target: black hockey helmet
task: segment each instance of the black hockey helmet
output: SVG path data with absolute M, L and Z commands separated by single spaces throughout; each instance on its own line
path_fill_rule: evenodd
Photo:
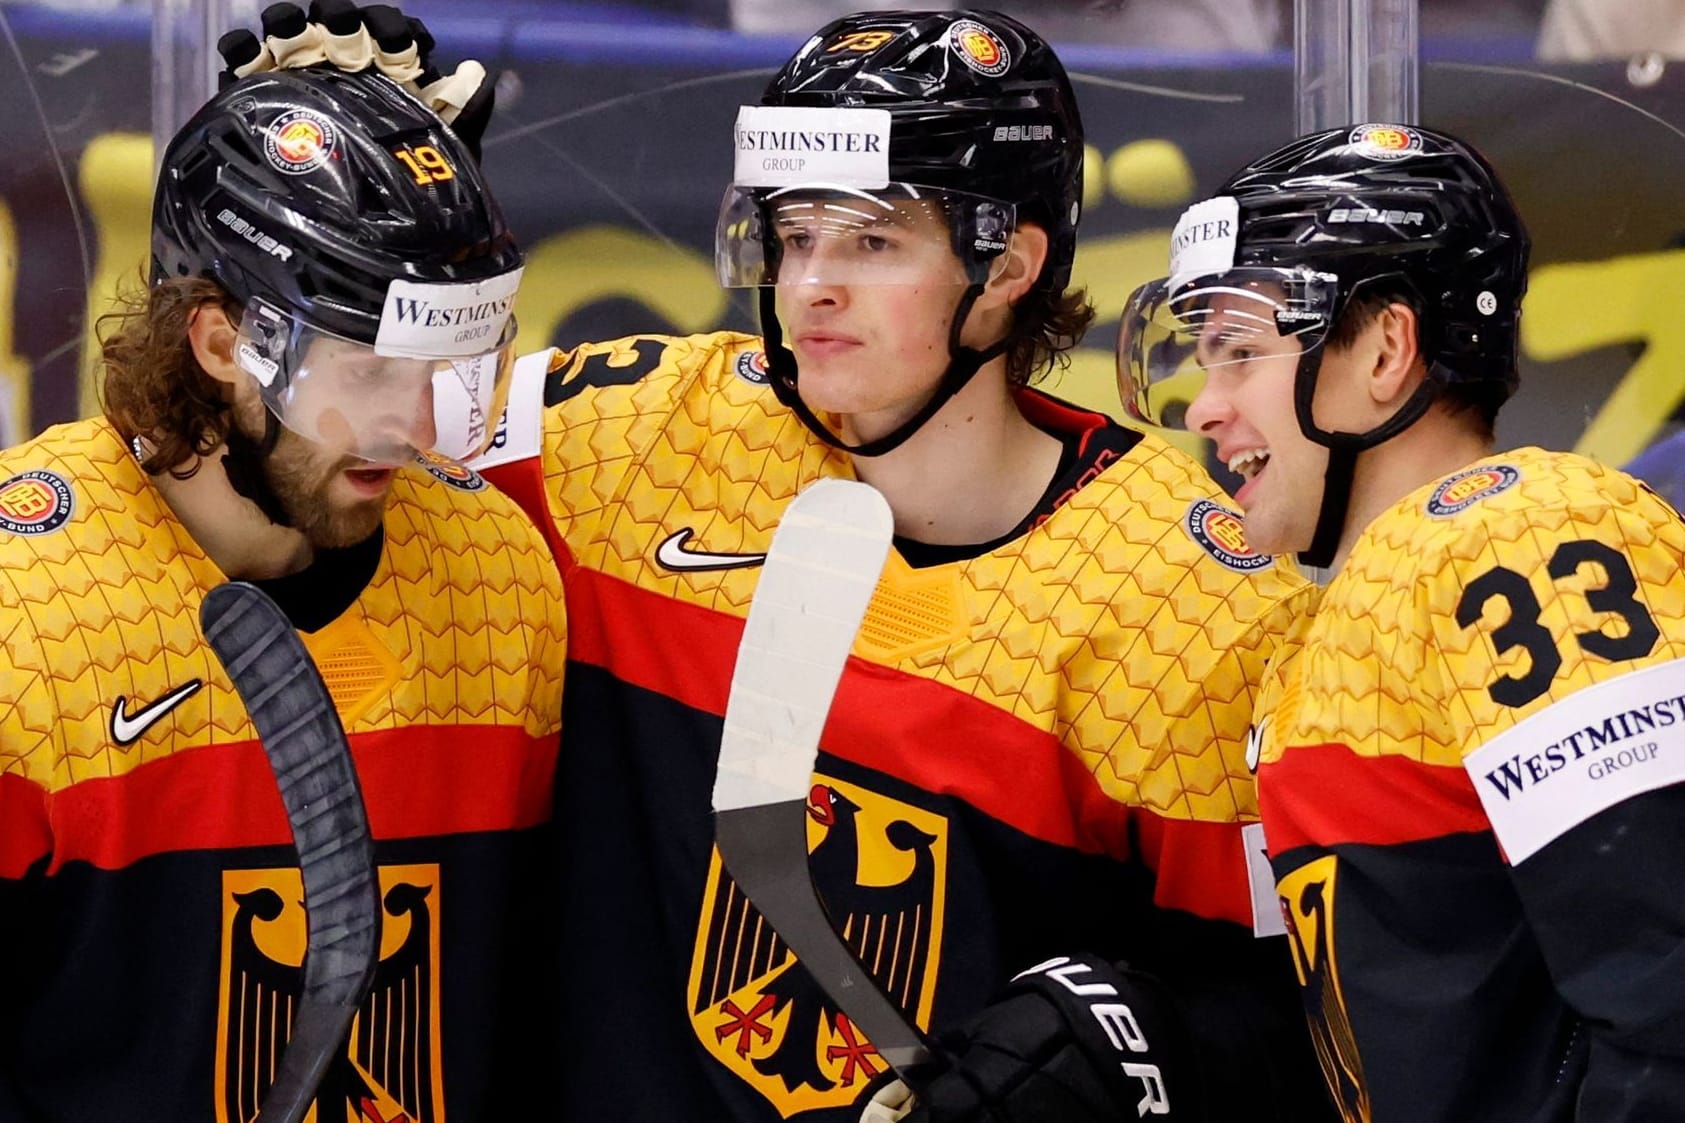
M 762 286 L 761 311 L 774 389 L 828 442 L 841 443 L 808 413 L 795 392 L 795 357 L 782 344 L 772 291 L 782 262 L 772 227 L 780 200 L 837 185 L 884 200 L 910 197 L 940 202 L 969 285 L 960 299 L 950 342 L 952 364 L 932 402 L 893 435 L 849 451 L 871 456 L 890 450 L 914 432 L 1009 341 L 980 352 L 959 346 L 959 330 L 1018 222 L 1035 222 L 1049 235 L 1049 254 L 1035 287 L 1057 295 L 1069 283 L 1081 202 L 1084 135 L 1071 84 L 1053 49 L 1029 28 L 997 12 L 966 10 L 953 12 L 901 11 L 861 13 L 832 22 L 810 38 L 771 80 L 758 107 L 744 107 L 737 128 L 737 174 L 723 206 L 715 247 L 721 282 L 729 287 Z M 883 111 L 878 133 L 863 125 L 856 155 L 881 158 L 840 163 L 786 147 L 819 144 L 775 110 Z
M 762 105 L 887 109 L 890 113 L 889 180 L 946 189 L 1012 204 L 1020 221 L 1034 221 L 1049 233 L 1050 251 L 1039 285 L 1058 293 L 1068 284 L 1081 201 L 1084 133 L 1070 81 L 1052 48 L 1030 29 L 1002 14 L 982 11 L 861 13 L 838 20 L 810 38 L 769 84 Z
M 300 402 L 310 343 L 326 336 L 389 360 L 430 363 L 440 442 L 432 447 L 455 457 L 473 455 L 489 437 L 506 391 L 513 340 L 512 306 L 524 259 L 469 150 L 434 113 L 391 81 L 373 72 L 351 73 L 322 69 L 270 71 L 234 82 L 211 99 L 174 137 L 164 155 L 153 211 L 152 279 L 201 275 L 215 280 L 246 308 L 238 359 L 259 384 L 279 421 L 318 441 L 331 429 L 351 453 L 381 460 L 399 455 L 393 443 L 374 436 L 345 437 L 358 424 L 345 401 L 325 407 L 314 397 L 307 416 Z
M 1129 413 L 1158 424 L 1178 397 L 1170 380 L 1186 372 L 1217 294 L 1271 294 L 1256 301 L 1258 314 L 1225 320 L 1226 333 L 1241 321 L 1299 341 L 1302 350 L 1294 390 L 1296 414 L 1306 436 L 1332 450 L 1317 545 L 1305 554 L 1308 564 L 1325 565 L 1343 523 L 1355 455 L 1403 431 L 1449 386 L 1485 385 L 1500 402 L 1518 388 L 1519 310 L 1526 287 L 1529 238 L 1512 201 L 1489 162 L 1472 145 L 1444 133 L 1414 126 L 1369 124 L 1310 133 L 1235 172 L 1213 198 L 1189 208 L 1173 234 L 1171 274 L 1135 291 L 1122 318 L 1118 354 L 1120 392 Z M 1367 291 L 1408 292 L 1420 309 L 1418 335 L 1429 378 L 1393 416 L 1366 433 L 1329 432 L 1316 425 L 1312 407 L 1324 341 L 1353 299 Z
M 1365 125 L 1326 131 L 1300 139 L 1235 173 L 1217 194 L 1235 197 L 1241 206 L 1237 264 L 1305 265 L 1337 277 L 1336 318 L 1354 292 L 1378 281 L 1396 279 L 1412 289 L 1422 305 L 1420 341 L 1433 378 L 1442 384 L 1496 382 L 1506 399 L 1518 387 L 1519 315 L 1527 280 L 1529 237 L 1510 197 L 1487 160 L 1467 142 L 1433 130 L 1397 125 Z
M 165 152 L 152 216 L 154 277 L 200 275 L 214 278 L 242 304 L 255 294 L 306 316 L 314 325 L 372 344 L 391 281 L 465 282 L 506 274 L 522 266 L 522 255 L 470 152 L 432 111 L 381 75 L 324 69 L 272 71 L 236 82 L 208 102 L 176 135 Z

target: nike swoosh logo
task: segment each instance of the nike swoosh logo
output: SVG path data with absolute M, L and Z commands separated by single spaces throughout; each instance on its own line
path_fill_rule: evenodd
M 1249 771 L 1256 773 L 1259 765 L 1262 746 L 1266 730 L 1272 717 L 1266 716 L 1261 723 L 1249 726 L 1246 734 L 1245 759 Z
M 138 740 L 146 730 L 182 702 L 202 688 L 202 680 L 195 679 L 163 696 L 135 713 L 126 712 L 129 699 L 124 695 L 119 697 L 113 707 L 110 729 L 113 740 L 120 746 L 126 746 Z
M 656 552 L 656 560 L 663 568 L 673 571 L 703 571 L 750 567 L 762 565 L 766 557 L 765 553 L 743 554 L 725 554 L 685 550 L 684 546 L 693 536 L 693 530 L 684 527 L 670 535 L 661 543 Z

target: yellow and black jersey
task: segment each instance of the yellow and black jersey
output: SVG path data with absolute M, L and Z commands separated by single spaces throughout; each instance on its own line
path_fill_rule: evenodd
M 1263 821 L 1319 1051 L 1348 1121 L 1402 1123 L 1685 1120 L 1685 785 L 1685 525 L 1667 504 L 1630 477 L 1580 457 L 1528 448 L 1486 459 L 1412 494 L 1369 525 L 1261 692 L 1258 714 Z
M 1309 585 L 1248 548 L 1239 521 L 1197 464 L 1165 444 L 1032 391 L 1019 398 L 1026 415 L 1075 449 L 1040 509 L 1016 535 L 957 560 L 915 566 L 893 552 L 829 715 L 810 807 L 810 863 L 822 896 L 861 958 L 919 1026 L 954 1027 L 1016 971 L 1072 948 L 1108 953 L 1167 976 L 1196 1008 L 1223 989 L 1240 1016 L 1288 1026 L 1231 1069 L 1243 1083 L 1299 1028 L 1285 947 L 1256 939 L 1243 831 L 1256 815 L 1243 747 L 1255 680 Z M 572 638 L 557 827 L 568 839 L 567 993 L 561 1118 L 853 1119 L 856 1099 L 884 1064 L 744 901 L 714 853 L 709 800 L 736 649 L 769 540 L 787 501 L 814 479 L 852 475 L 849 458 L 816 439 L 770 392 L 758 339 L 722 333 L 689 338 L 637 337 L 524 360 L 488 477 L 518 496 L 550 531 L 566 567 Z
M 236 1123 L 254 1118 L 289 1028 L 306 934 L 296 853 L 274 776 L 242 704 L 199 630 L 202 597 L 226 579 L 176 519 L 115 430 L 99 419 L 57 428 L 0 456 L 0 918 L 8 960 L 0 976 L 0 1115 L 44 1121 L 141 1118 Z M 542 859 L 560 715 L 567 624 L 559 579 L 541 534 L 515 506 L 466 469 L 437 464 L 399 474 L 367 581 L 344 612 L 303 638 L 325 678 L 350 741 L 376 845 L 385 914 L 380 966 L 345 1053 L 327 1071 L 316 1113 L 319 1119 L 481 1120 L 526 1102 L 538 1078 L 510 1026 L 532 988 L 543 890 L 532 865 Z

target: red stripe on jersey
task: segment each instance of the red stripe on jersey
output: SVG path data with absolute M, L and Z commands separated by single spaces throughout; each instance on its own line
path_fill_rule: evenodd
M 1108 797 L 1077 755 L 1064 748 L 1052 733 L 1032 727 L 995 706 L 940 683 L 851 657 L 825 728 L 824 745 L 830 753 L 933 793 L 954 797 L 1022 833 L 1055 845 L 1125 859 L 1133 853 L 1131 822 L 1139 827 L 1142 860 L 1159 872 L 1159 903 L 1201 915 L 1251 924 L 1250 896 L 1239 824 L 1166 820 Z M 663 695 L 693 709 L 723 716 L 743 620 L 672 599 L 591 570 L 576 568 L 569 572 L 570 659 L 601 667 L 622 681 Z M 696 675 L 697 662 L 719 668 L 716 674 Z
M 67 862 L 84 861 L 104 869 L 118 869 L 157 853 L 291 844 L 291 835 L 275 780 L 258 741 L 247 741 L 190 748 L 141 766 L 122 776 L 83 781 L 41 800 L 37 814 L 24 822 L 51 822 L 52 873 Z M 519 829 L 535 825 L 548 817 L 556 757 L 556 737 L 533 738 L 520 728 L 502 726 L 413 726 L 355 734 L 353 751 L 374 837 L 378 840 Z M 30 861 L 31 832 L 8 816 L 0 836 L 0 876 L 18 876 Z M 26 805 L 1 790 L 7 811 Z
M 0 774 L 0 879 L 20 879 L 30 866 L 50 853 L 51 842 L 45 796 L 41 788 L 15 773 Z
M 1269 850 L 1273 857 L 1303 846 L 1329 847 L 1347 843 L 1393 845 L 1491 829 L 1469 777 L 1463 767 L 1430 765 L 1398 756 L 1366 757 L 1354 753 L 1342 743 L 1288 747 L 1280 757 L 1259 769 L 1259 797 Z
M 1156 874 L 1154 900 L 1161 907 L 1181 910 L 1203 917 L 1226 920 L 1252 928 L 1254 917 L 1242 824 L 1171 819 L 1140 809 L 1136 816 L 1141 856 Z

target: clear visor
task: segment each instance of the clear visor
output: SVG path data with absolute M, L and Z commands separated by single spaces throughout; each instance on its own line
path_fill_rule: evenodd
M 1292 363 L 1324 342 L 1332 318 L 1338 280 L 1329 274 L 1294 268 L 1242 267 L 1215 276 L 1159 279 L 1134 291 L 1122 316 L 1117 353 L 1118 381 L 1122 403 L 1131 415 L 1150 424 L 1179 427 L 1187 405 L 1197 396 L 1208 374 L 1221 370 L 1234 374 L 1250 373 L 1265 364 Z
M 777 188 L 733 186 L 725 194 L 716 231 L 716 265 L 721 284 L 728 288 L 797 284 L 850 285 L 964 285 L 986 282 L 1000 266 L 1015 226 L 1015 207 L 993 199 L 899 182 L 877 190 L 824 185 Z
M 386 465 L 401 465 L 427 453 L 464 461 L 485 450 L 506 404 L 514 358 L 515 319 L 509 316 L 500 335 L 481 352 L 467 357 L 429 358 L 377 354 L 374 347 L 311 326 L 260 301 L 253 301 L 242 319 L 236 350 L 237 363 L 255 379 L 266 405 L 286 428 L 332 451 Z

